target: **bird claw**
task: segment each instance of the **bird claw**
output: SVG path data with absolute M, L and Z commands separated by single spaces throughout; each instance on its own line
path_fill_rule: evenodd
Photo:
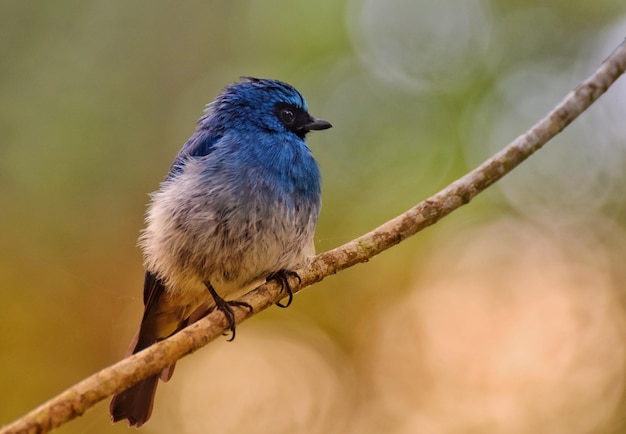
M 299 284 L 301 283 L 301 279 L 299 275 L 295 272 L 290 270 L 285 270 L 283 269 L 269 275 L 266 279 L 266 281 L 275 280 L 281 287 L 281 291 L 287 292 L 288 296 L 288 300 L 286 304 L 282 304 L 280 301 L 275 303 L 278 307 L 285 308 L 289 307 L 291 305 L 293 298 L 293 290 L 289 281 L 289 276 L 297 279 Z
M 235 315 L 233 307 L 243 307 L 247 309 L 252 313 L 253 309 L 251 305 L 245 302 L 235 300 L 227 301 L 218 295 L 210 283 L 205 283 L 205 285 L 214 299 L 217 309 L 223 313 L 231 331 L 232 335 L 226 342 L 229 342 L 233 341 L 236 335 L 236 328 Z

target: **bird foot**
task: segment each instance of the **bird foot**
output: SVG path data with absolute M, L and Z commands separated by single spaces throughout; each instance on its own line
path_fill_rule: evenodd
M 210 283 L 205 282 L 205 285 L 209 291 L 215 302 L 217 309 L 223 313 L 229 326 L 229 329 L 233 335 L 227 340 L 229 342 L 234 340 L 236 333 L 236 329 L 235 314 L 232 307 L 243 307 L 247 309 L 252 313 L 253 309 L 251 305 L 245 302 L 233 300 L 231 301 L 227 301 L 220 297 Z
M 281 302 L 276 302 L 277 307 L 286 308 L 292 303 L 293 297 L 293 290 L 289 281 L 289 276 L 297 279 L 299 284 L 301 283 L 301 279 L 299 275 L 294 271 L 282 269 L 269 275 L 266 279 L 266 281 L 275 280 L 281 287 L 281 291 L 285 291 L 288 295 L 288 299 L 286 304 L 282 304 Z

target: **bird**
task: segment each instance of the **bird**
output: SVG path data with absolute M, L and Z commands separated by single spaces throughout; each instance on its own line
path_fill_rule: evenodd
M 129 348 L 128 354 L 134 354 L 172 335 L 216 309 L 225 315 L 233 340 L 236 332 L 234 308 L 253 310 L 251 306 L 235 299 L 266 281 L 277 280 L 289 298 L 286 304 L 278 303 L 282 308 L 291 304 L 292 294 L 289 277 L 300 278 L 294 270 L 304 265 L 315 253 L 314 234 L 321 206 L 321 180 L 319 168 L 306 142 L 307 132 L 332 128 L 331 122 L 311 117 L 304 97 L 292 86 L 279 80 L 243 77 L 239 81 L 227 86 L 206 108 L 193 133 L 176 156 L 167 175 L 151 198 L 146 215 L 146 224 L 138 240 L 143 251 L 145 272 L 143 294 L 144 311 L 139 330 Z M 140 427 L 150 418 L 158 380 L 169 381 L 174 365 L 114 396 L 109 407 L 112 422 L 126 420 L 129 426 Z

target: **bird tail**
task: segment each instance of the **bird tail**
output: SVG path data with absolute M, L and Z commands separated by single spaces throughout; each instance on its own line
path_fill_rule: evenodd
M 142 380 L 128 389 L 117 394 L 113 397 L 109 409 L 112 422 L 128 419 L 129 426 L 140 427 L 150 418 L 159 377 L 164 381 L 168 381 L 173 372 L 173 364 L 160 373 Z M 150 346 L 166 336 L 160 336 L 162 325 L 158 323 L 159 313 L 161 308 L 160 301 L 165 289 L 162 281 L 147 271 L 144 283 L 144 298 L 145 310 L 140 329 L 133 339 L 129 346 L 126 356 L 136 353 Z
M 177 309 L 165 295 L 166 290 L 163 282 L 151 273 L 146 271 L 144 286 L 144 298 L 145 310 L 140 329 L 129 346 L 127 356 L 138 352 L 175 333 L 206 315 L 209 309 L 208 304 L 204 303 L 199 306 L 186 318 L 181 318 L 181 309 Z M 168 381 L 173 374 L 175 363 L 159 373 L 143 380 L 126 390 L 114 396 L 109 408 L 112 422 L 127 419 L 130 426 L 140 427 L 150 418 L 153 406 L 153 402 L 159 378 L 163 381 Z
M 158 382 L 159 376 L 156 375 L 151 377 L 146 378 L 130 388 L 114 396 L 110 406 L 110 413 L 112 422 L 116 422 L 127 418 L 129 426 L 141 427 L 150 417 L 152 412 L 154 398 Z
M 129 426 L 134 426 L 138 428 L 146 422 L 150 417 L 152 412 L 154 399 L 159 379 L 166 382 L 170 379 L 174 372 L 175 364 L 173 364 L 156 375 L 146 378 L 128 389 L 115 395 L 111 401 L 109 409 L 111 420 L 114 423 L 127 418 Z M 132 344 L 130 354 L 140 351 L 134 345 L 135 339 Z

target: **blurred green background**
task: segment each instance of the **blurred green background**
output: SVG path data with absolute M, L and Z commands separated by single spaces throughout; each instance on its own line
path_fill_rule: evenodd
M 313 115 L 333 122 L 334 129 L 308 138 L 323 173 L 323 207 L 316 236 L 318 252 L 337 246 L 390 219 L 464 174 L 529 127 L 592 71 L 626 37 L 626 4 L 622 1 L 372 0 L 166 2 L 158 1 L 76 1 L 54 2 L 6 0 L 0 3 L 0 254 L 0 423 L 8 423 L 81 379 L 121 358 L 141 318 L 143 269 L 136 243 L 149 193 L 156 189 L 207 103 L 228 84 L 245 75 L 282 79 L 304 93 Z M 152 420 L 141 429 L 147 433 L 284 433 L 573 433 L 626 432 L 626 266 L 626 79 L 622 78 L 604 97 L 555 140 L 492 189 L 430 229 L 365 264 L 346 271 L 300 293 L 288 310 L 271 309 L 243 324 L 234 343 L 217 342 L 180 362 L 172 381 L 159 387 Z M 110 425 L 105 401 L 57 431 L 61 433 L 127 432 L 124 424 Z

